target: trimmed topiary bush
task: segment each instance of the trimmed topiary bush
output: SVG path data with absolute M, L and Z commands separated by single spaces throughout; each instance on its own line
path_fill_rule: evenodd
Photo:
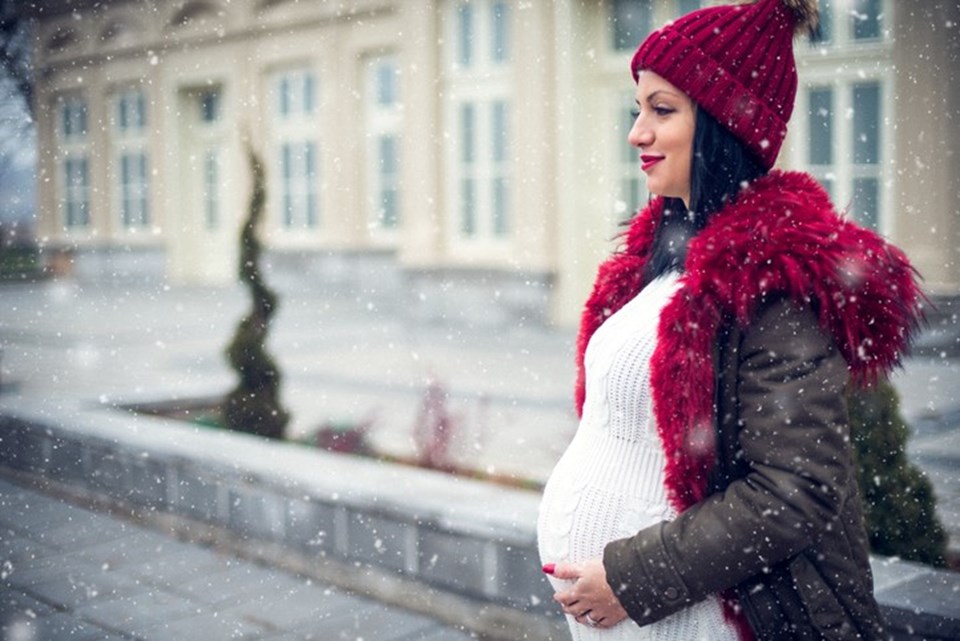
M 935 512 L 935 498 L 931 483 L 921 471 L 906 458 L 906 446 L 909 429 L 899 410 L 899 398 L 891 383 L 885 380 L 868 389 L 854 391 L 849 397 L 851 435 L 858 463 L 859 483 L 864 503 L 866 524 L 871 550 L 879 555 L 894 556 L 936 566 L 945 566 L 947 535 Z
M 238 386 L 228 394 L 223 404 L 223 418 L 227 427 L 234 430 L 253 433 L 270 438 L 282 439 L 289 415 L 279 402 L 280 372 L 275 362 L 266 351 L 265 344 L 270 320 L 277 308 L 277 296 L 265 283 L 260 270 L 260 258 L 261 246 L 257 236 L 257 230 L 262 214 L 266 197 L 264 168 L 257 154 L 248 146 L 248 154 L 253 180 L 253 191 L 246 221 L 240 237 L 239 276 L 252 295 L 252 309 L 240 322 L 233 339 L 226 351 L 229 361 L 239 377 Z

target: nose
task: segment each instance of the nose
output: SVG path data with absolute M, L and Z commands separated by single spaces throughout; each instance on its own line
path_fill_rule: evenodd
M 628 143 L 634 147 L 640 148 L 649 146 L 653 141 L 653 135 L 652 131 L 643 121 L 643 114 L 640 114 L 635 120 L 628 134 Z

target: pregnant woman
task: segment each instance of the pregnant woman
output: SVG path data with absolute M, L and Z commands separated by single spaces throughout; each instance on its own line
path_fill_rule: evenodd
M 636 85 L 636 119 L 629 135 L 654 198 L 630 223 L 619 250 L 602 265 L 583 314 L 579 337 L 578 431 L 545 487 L 538 525 L 540 555 L 575 640 L 881 639 L 885 636 L 873 590 L 849 434 L 845 392 L 849 384 L 866 384 L 895 366 L 919 321 L 921 296 L 912 268 L 899 250 L 838 214 L 822 187 L 810 175 L 773 169 L 794 104 L 798 78 L 793 53 L 793 34 L 816 27 L 817 7 L 812 0 L 761 0 L 752 3 L 703 8 L 653 32 L 637 49 L 630 66 Z

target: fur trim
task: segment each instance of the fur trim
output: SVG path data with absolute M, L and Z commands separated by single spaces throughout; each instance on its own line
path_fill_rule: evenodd
M 746 329 L 765 298 L 784 295 L 817 311 L 820 327 L 832 337 L 846 360 L 854 382 L 865 385 L 897 366 L 922 318 L 920 307 L 923 297 L 917 283 L 917 275 L 901 251 L 873 233 L 839 217 L 819 183 L 805 173 L 773 171 L 757 181 L 713 217 L 707 227 L 691 241 L 681 285 L 661 314 L 657 347 L 650 363 L 655 416 L 667 458 L 665 485 L 671 504 L 680 512 L 704 498 L 714 457 L 713 391 L 716 383 L 711 353 L 722 322 L 735 322 Z M 663 199 L 656 199 L 637 217 L 623 237 L 625 248 L 601 265 L 595 287 L 585 307 L 578 338 L 576 409 L 582 414 L 584 395 L 583 357 L 589 338 L 607 318 L 634 297 L 642 287 L 642 273 L 663 208 Z

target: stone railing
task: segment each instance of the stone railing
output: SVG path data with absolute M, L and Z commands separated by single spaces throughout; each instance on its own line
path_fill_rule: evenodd
M 565 624 L 550 599 L 550 588 L 541 573 L 534 537 L 539 494 L 412 468 L 323 452 L 297 445 L 264 441 L 259 438 L 107 409 L 52 410 L 7 402 L 0 405 L 0 472 L 21 476 L 77 499 L 128 512 L 139 519 L 195 540 L 207 541 L 298 572 L 430 614 L 498 639 L 566 639 Z M 960 575 L 906 562 L 874 558 L 877 594 L 897 639 L 960 639 Z

